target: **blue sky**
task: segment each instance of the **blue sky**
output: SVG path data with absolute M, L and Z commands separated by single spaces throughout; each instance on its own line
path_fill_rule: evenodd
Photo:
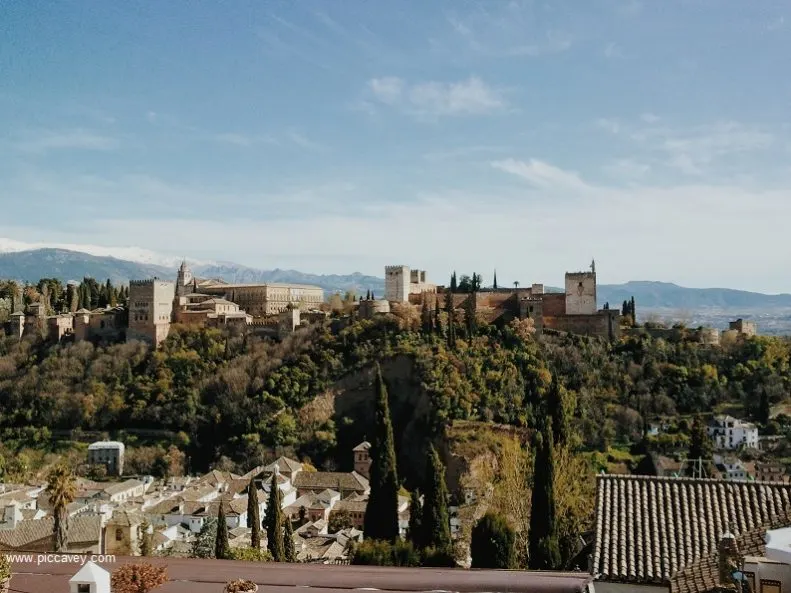
M 564 270 L 585 268 L 595 256 L 601 283 L 645 279 L 674 281 L 689 286 L 726 286 L 771 292 L 790 291 L 791 246 L 785 235 L 791 216 L 791 12 L 786 2 L 729 0 L 443 1 L 284 0 L 217 2 L 52 2 L 5 0 L 0 7 L 0 236 L 21 242 L 85 244 L 105 248 L 136 246 L 162 253 L 324 273 L 361 271 L 382 276 L 384 264 L 401 263 L 425 269 L 441 283 L 453 269 L 489 277 L 496 266 L 499 280 L 561 284 Z

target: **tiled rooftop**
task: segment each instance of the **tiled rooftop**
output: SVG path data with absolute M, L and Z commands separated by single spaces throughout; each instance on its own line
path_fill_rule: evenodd
M 603 580 L 637 583 L 667 583 L 674 573 L 715 551 L 721 535 L 727 530 L 738 536 L 751 531 L 769 522 L 784 511 L 791 501 L 791 484 L 760 482 L 737 482 L 720 480 L 666 477 L 601 475 L 597 477 L 596 534 L 591 572 Z

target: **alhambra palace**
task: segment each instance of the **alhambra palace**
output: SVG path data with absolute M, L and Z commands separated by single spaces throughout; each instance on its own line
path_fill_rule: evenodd
M 13 313 L 6 329 L 18 337 L 38 331 L 51 341 L 88 340 L 95 342 L 142 341 L 158 345 L 166 338 L 173 324 L 211 327 L 240 326 L 249 330 L 282 337 L 304 325 L 317 322 L 331 315 L 331 308 L 325 300 L 324 290 L 317 286 L 275 283 L 253 284 L 231 284 L 215 279 L 199 279 L 193 275 L 185 261 L 179 268 L 175 282 L 157 278 L 130 281 L 128 305 L 47 316 L 41 303 L 32 303 L 22 312 Z M 547 330 L 616 339 L 620 331 L 620 310 L 607 308 L 598 309 L 595 262 L 588 271 L 566 273 L 564 292 L 546 292 L 542 284 L 508 288 L 494 286 L 464 293 L 452 292 L 454 310 L 462 310 L 474 303 L 476 315 L 489 323 L 501 324 L 516 319 L 532 319 L 537 334 Z M 449 288 L 428 282 L 426 272 L 401 265 L 385 266 L 385 295 L 379 299 L 370 294 L 353 302 L 350 317 L 368 319 L 408 308 L 420 311 L 443 308 Z

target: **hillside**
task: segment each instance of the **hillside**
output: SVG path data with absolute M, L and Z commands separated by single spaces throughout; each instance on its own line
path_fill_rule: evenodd
M 290 283 L 316 285 L 331 293 L 353 291 L 357 294 L 363 294 L 370 289 L 380 296 L 384 294 L 384 279 L 357 273 L 346 275 L 333 274 L 329 275 L 310 274 L 294 270 L 260 270 L 231 263 L 221 263 L 211 265 L 195 266 L 193 271 L 198 277 L 219 278 L 231 283 Z
M 155 276 L 166 278 L 176 275 L 174 270 L 151 264 L 138 263 L 105 256 L 95 256 L 84 253 L 54 248 L 44 248 L 34 250 L 9 253 L 0 253 L 0 278 L 35 283 L 42 278 L 58 278 L 65 282 L 72 280 L 79 281 L 86 277 L 91 277 L 103 281 L 109 278 L 113 284 L 128 284 L 129 279 L 148 278 Z
M 672 283 L 649 281 L 633 281 L 619 285 L 598 285 L 599 305 L 608 302 L 614 307 L 633 296 L 642 308 L 673 308 L 694 310 L 704 308 L 731 309 L 760 309 L 791 308 L 791 294 L 769 295 L 753 292 L 723 288 L 710 288 L 702 289 L 682 287 Z

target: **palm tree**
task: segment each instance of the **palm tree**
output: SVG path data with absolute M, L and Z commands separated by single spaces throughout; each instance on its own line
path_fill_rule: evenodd
M 515 289 L 517 289 L 518 288 L 520 283 L 518 282 L 520 281 L 514 281 L 513 284 Z
M 66 550 L 68 542 L 68 514 L 66 508 L 73 501 L 76 494 L 76 488 L 74 476 L 70 469 L 64 465 L 59 465 L 51 470 L 48 477 L 47 491 L 49 495 L 49 501 L 53 508 L 54 526 L 53 530 L 55 551 L 60 552 Z

